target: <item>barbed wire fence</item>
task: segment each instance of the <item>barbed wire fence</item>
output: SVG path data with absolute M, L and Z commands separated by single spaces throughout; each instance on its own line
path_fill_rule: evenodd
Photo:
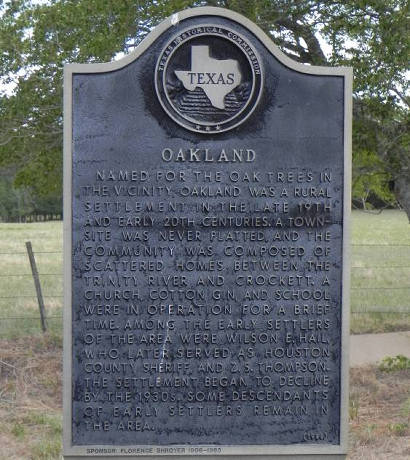
M 353 318 L 357 315 L 382 319 L 383 315 L 389 317 L 396 315 L 402 320 L 406 320 L 407 324 L 410 325 L 410 244 L 406 243 L 352 243 L 351 247 L 353 255 L 351 269 L 351 314 Z M 355 265 L 355 249 L 361 249 L 361 247 L 371 251 L 383 249 L 387 251 L 384 265 L 380 265 L 380 259 L 377 264 L 361 265 Z M 358 295 L 362 293 L 377 294 L 379 304 L 372 302 L 369 306 L 360 302 Z M 356 285 L 357 279 L 361 279 L 363 271 L 367 271 L 369 275 L 365 280 L 371 285 Z M 399 263 L 393 258 L 394 262 L 390 262 L 388 255 L 392 253 L 392 249 L 400 251 Z M 391 277 L 387 277 L 386 273 L 390 273 Z M 377 273 L 382 274 L 382 276 L 376 276 Z M 384 278 L 384 281 L 379 281 L 380 278 Z M 393 283 L 388 286 L 387 283 Z M 396 301 L 400 302 L 399 306 Z M 373 283 L 381 283 L 376 285 Z
M 62 329 L 63 307 L 63 271 L 41 271 L 43 265 L 40 261 L 40 271 L 36 268 L 38 256 L 56 256 L 62 258 L 62 250 L 48 251 L 35 251 L 31 249 L 31 256 L 33 260 L 30 260 L 30 254 L 31 242 L 26 242 L 27 251 L 9 252 L 0 252 L 0 256 L 26 257 L 27 271 L 15 273 L 0 272 L 0 337 L 11 337 L 49 330 L 60 333 Z M 389 265 L 351 265 L 351 314 L 353 318 L 357 315 L 361 317 L 365 316 L 376 317 L 397 315 L 404 318 L 410 319 L 410 244 L 352 244 L 352 252 L 357 248 L 378 248 L 389 249 L 394 248 L 400 250 L 402 263 Z M 374 281 L 378 282 L 375 276 L 363 278 L 362 271 L 374 272 L 388 270 L 393 271 L 395 280 L 407 279 L 407 284 L 393 285 L 386 286 L 356 285 L 357 280 Z M 365 305 L 356 298 L 356 293 L 372 293 L 378 292 L 379 305 L 375 304 Z M 399 293 L 398 298 L 404 303 L 400 305 L 392 305 L 393 293 Z M 52 284 L 44 280 L 54 279 Z M 50 291 L 50 284 L 54 290 Z M 26 288 L 32 292 L 27 293 Z
M 5 338 L 28 335 L 32 333 L 51 331 L 59 333 L 62 329 L 63 294 L 62 287 L 62 264 L 58 263 L 61 267 L 61 271 L 42 271 L 42 266 L 47 264 L 40 263 L 40 270 L 37 270 L 38 256 L 55 257 L 62 257 L 62 250 L 43 251 L 34 251 L 29 240 L 26 244 L 26 251 L 0 251 L 0 258 L 10 257 L 16 262 L 5 269 L 3 262 L 0 273 L 0 336 Z M 45 282 L 46 278 L 53 280 L 54 289 L 50 291 L 49 282 Z M 15 266 L 19 267 L 16 273 L 10 273 Z M 19 271 L 24 267 L 24 271 Z

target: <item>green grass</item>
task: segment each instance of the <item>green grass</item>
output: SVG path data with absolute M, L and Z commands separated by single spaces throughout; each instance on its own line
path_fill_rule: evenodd
M 352 271 L 351 286 L 351 308 L 353 313 L 351 319 L 351 329 L 353 333 L 384 332 L 410 329 L 410 226 L 404 211 L 386 210 L 379 214 L 372 214 L 354 210 L 352 217 L 352 237 L 351 260 Z M 41 333 L 37 301 L 25 245 L 25 241 L 31 241 L 38 266 L 51 331 L 58 336 L 61 332 L 62 297 L 53 297 L 62 295 L 62 222 L 48 222 L 46 223 L 14 224 L 0 224 L 0 315 L 0 337 L 11 337 Z M 20 316 L 26 319 L 13 319 Z
M 37 442 L 37 444 L 31 449 L 32 453 L 32 460 L 54 460 L 60 458 L 61 445 L 61 441 L 58 439 L 42 439 Z
M 11 337 L 41 332 L 38 307 L 35 289 L 25 244 L 26 241 L 31 241 L 37 264 L 40 279 L 49 322 L 50 330 L 56 332 L 61 330 L 62 294 L 62 222 L 47 222 L 45 223 L 13 224 L 0 224 L 0 337 Z M 25 319 L 14 319 L 21 316 Z M 59 297 L 51 297 L 55 295 Z
M 22 440 L 24 437 L 26 433 L 25 434 L 25 429 L 24 425 L 17 423 L 15 423 L 12 428 L 11 431 L 14 436 L 20 440 Z
M 351 321 L 351 329 L 353 333 L 387 332 L 401 330 L 410 330 L 410 225 L 404 212 L 392 210 L 386 210 L 379 214 L 364 213 L 360 211 L 353 212 L 352 217 L 351 280 L 351 308 L 352 312 Z
M 62 434 L 62 423 L 60 414 L 56 415 L 56 414 L 51 415 L 37 412 L 33 411 L 29 411 L 23 418 L 22 421 L 25 427 L 31 426 L 35 426 L 40 425 L 46 427 L 47 431 L 52 435 L 61 436 Z

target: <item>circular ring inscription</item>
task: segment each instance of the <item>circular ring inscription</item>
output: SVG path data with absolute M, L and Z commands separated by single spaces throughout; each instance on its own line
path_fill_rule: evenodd
M 180 125 L 192 131 L 212 134 L 233 129 L 246 120 L 254 110 L 259 100 L 263 84 L 261 61 L 253 46 L 242 36 L 236 32 L 225 27 L 212 25 L 201 25 L 184 30 L 167 43 L 162 51 L 157 63 L 155 75 L 155 86 L 160 103 L 168 115 Z

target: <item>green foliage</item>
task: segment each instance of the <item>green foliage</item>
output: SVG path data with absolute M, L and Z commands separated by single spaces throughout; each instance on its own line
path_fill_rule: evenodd
M 26 187 L 24 181 L 21 185 L 19 189 L 11 179 L 12 175 L 4 173 L 0 175 L 0 221 L 7 222 L 21 222 L 24 217 L 32 215 L 62 215 L 62 202 L 61 195 L 56 195 L 51 192 L 36 195 L 34 189 Z
M 349 399 L 349 420 L 353 420 L 357 419 L 359 411 L 359 398 L 357 395 L 353 394 L 352 394 Z
M 14 423 L 13 427 L 12 427 L 11 431 L 14 436 L 20 440 L 22 440 L 24 437 L 26 433 L 25 434 L 25 429 L 24 425 L 18 423 Z
M 35 444 L 31 450 L 32 454 L 32 460 L 54 460 L 60 458 L 61 448 L 61 436 L 56 436 L 50 439 L 41 439 Z
M 0 221 L 17 221 L 24 215 L 31 214 L 33 211 L 32 201 L 27 190 L 23 188 L 19 189 L 14 187 L 10 178 L 6 176 L 0 176 Z
M 393 435 L 400 436 L 406 436 L 409 428 L 409 424 L 407 423 L 391 423 L 393 424 L 389 424 L 389 430 Z
M 409 113 L 400 105 L 395 105 L 391 102 L 377 102 L 376 98 L 363 98 L 355 102 L 354 109 L 353 142 L 353 198 L 362 202 L 364 208 L 369 197 L 385 206 L 394 205 L 399 201 L 410 217 L 410 201 L 408 197 L 403 196 L 403 189 L 410 188 L 410 154 Z
M 52 435 L 62 435 L 62 421 L 60 415 L 48 415 L 41 412 L 30 411 L 24 416 L 23 421 L 26 426 L 32 426 L 41 425 L 45 426 Z
M 387 357 L 382 360 L 379 366 L 379 369 L 384 372 L 393 372 L 397 371 L 410 369 L 410 359 L 403 355 L 398 355 L 394 357 Z
M 406 0 L 285 0 L 165 0 L 154 2 L 150 0 L 51 0 L 39 3 L 28 0 L 7 0 L 0 9 L 0 41 L 2 45 L 0 68 L 3 82 L 14 83 L 14 93 L 0 95 L 0 166 L 16 165 L 15 185 L 19 187 L 30 187 L 37 196 L 43 194 L 62 195 L 62 90 L 63 64 L 67 62 L 104 62 L 112 60 L 120 53 L 129 53 L 156 24 L 177 11 L 197 6 L 217 6 L 235 10 L 256 23 L 274 40 L 285 54 L 297 61 L 318 65 L 348 65 L 354 67 L 355 77 L 354 144 L 354 197 L 361 199 L 373 195 L 387 204 L 395 203 L 389 185 L 410 216 L 410 199 L 405 189 L 410 188 L 409 151 L 408 79 L 407 74 L 410 40 L 407 27 L 408 4 Z M 324 50 L 323 42 L 327 43 L 331 51 Z
M 400 415 L 402 415 L 404 417 L 410 418 L 410 396 L 403 404 L 400 410 Z
M 385 163 L 377 156 L 376 152 L 358 148 L 354 153 L 355 167 L 353 171 L 352 186 L 352 198 L 361 202 L 363 209 L 373 208 L 371 201 L 377 199 L 377 201 L 389 205 L 394 206 L 396 202 L 394 195 L 389 188 L 389 184 L 392 180 L 392 176 L 387 169 Z

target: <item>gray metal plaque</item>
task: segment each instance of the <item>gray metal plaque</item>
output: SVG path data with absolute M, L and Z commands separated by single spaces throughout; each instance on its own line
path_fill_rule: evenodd
M 349 69 L 309 67 L 288 60 L 254 24 L 234 13 L 214 8 L 199 8 L 179 13 L 157 27 L 133 54 L 111 64 L 67 65 L 65 83 L 65 274 L 64 458 L 177 457 L 250 458 L 344 458 L 346 447 L 348 267 L 347 251 L 350 174 L 350 124 L 351 74 Z

